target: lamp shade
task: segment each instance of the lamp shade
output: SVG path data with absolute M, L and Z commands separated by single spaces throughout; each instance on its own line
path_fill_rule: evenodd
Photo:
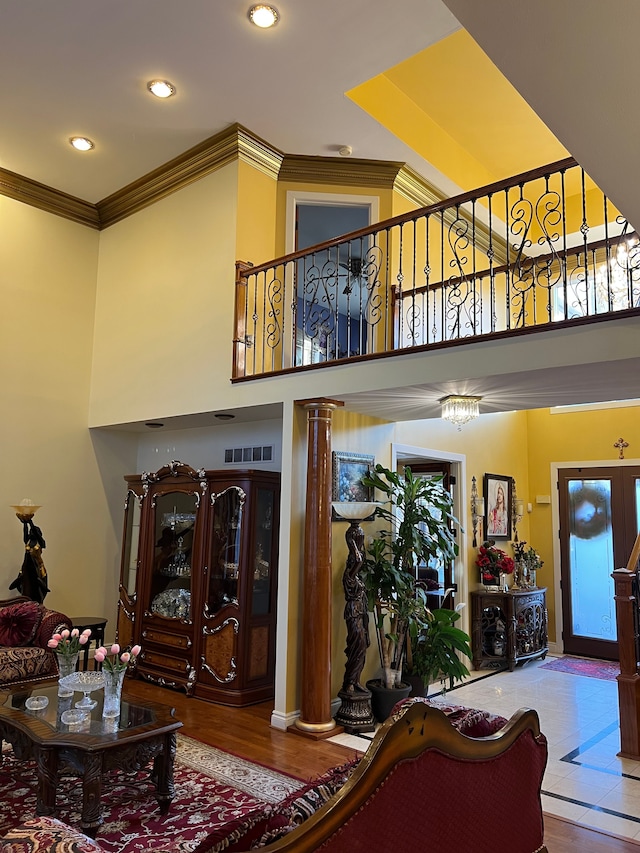
M 376 502 L 359 502 L 355 501 L 343 502 L 333 501 L 332 505 L 337 515 L 344 519 L 352 521 L 357 520 L 363 520 L 372 515 L 378 505 Z

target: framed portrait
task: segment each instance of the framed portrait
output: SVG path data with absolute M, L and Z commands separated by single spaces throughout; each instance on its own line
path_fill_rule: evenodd
M 347 452 L 336 451 L 332 452 L 332 500 L 342 502 L 358 501 L 363 502 L 372 502 L 374 498 L 374 489 L 363 484 L 362 480 L 374 466 L 375 462 L 374 456 Z M 332 508 L 332 519 L 337 520 L 346 520 L 339 517 Z
M 485 540 L 511 540 L 512 527 L 512 478 L 507 476 L 485 473 L 483 483 L 483 489 L 485 504 Z

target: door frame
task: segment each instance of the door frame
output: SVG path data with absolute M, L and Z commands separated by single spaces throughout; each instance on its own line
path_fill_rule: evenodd
M 563 619 L 561 580 L 561 555 L 559 531 L 560 527 L 559 500 L 559 470 L 566 468 L 603 468 L 640 466 L 640 458 L 626 459 L 613 459 L 604 460 L 591 460 L 552 462 L 550 467 L 551 475 L 551 496 L 553 548 L 553 573 L 556 639 L 555 643 L 549 643 L 550 654 L 563 654 L 562 636 L 564 624 Z
M 369 207 L 369 226 L 381 221 L 379 220 L 380 196 L 319 192 L 313 192 L 293 190 L 286 192 L 285 237 L 285 254 L 289 254 L 294 251 L 296 236 L 295 230 L 296 220 L 296 209 L 298 204 L 344 207 Z
M 451 466 L 451 475 L 456 478 L 453 512 L 459 523 L 457 530 L 457 541 L 459 548 L 459 552 L 454 562 L 453 578 L 458 590 L 456 597 L 457 602 L 466 604 L 461 613 L 461 618 L 458 626 L 467 633 L 470 634 L 471 617 L 469 601 L 469 586 L 467 573 L 465 570 L 467 547 L 466 502 L 465 496 L 467 492 L 466 477 L 466 455 L 452 452 L 395 443 L 391 444 L 391 471 L 397 471 L 398 463 L 405 464 L 410 460 L 449 462 Z

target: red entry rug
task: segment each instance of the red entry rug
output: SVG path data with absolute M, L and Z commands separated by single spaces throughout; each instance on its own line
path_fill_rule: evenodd
M 619 664 L 615 662 L 591 659 L 568 657 L 562 657 L 544 663 L 540 667 L 552 670 L 599 679 L 613 681 L 620 673 Z
M 95 838 L 103 850 L 118 853 L 169 849 L 178 853 L 197 853 L 224 836 L 223 826 L 228 822 L 283 799 L 304 784 L 300 781 L 178 734 L 178 745 L 174 769 L 175 796 L 166 815 L 161 815 L 154 794 L 155 790 L 148 771 L 132 775 L 115 772 L 104 776 L 102 787 L 102 813 L 104 821 Z M 17 762 L 11 749 L 4 748 L 0 770 L 0 837 L 24 821 L 36 817 L 36 794 L 37 786 L 35 762 Z M 81 783 L 76 777 L 62 777 L 56 796 L 57 818 L 79 830 L 82 801 Z

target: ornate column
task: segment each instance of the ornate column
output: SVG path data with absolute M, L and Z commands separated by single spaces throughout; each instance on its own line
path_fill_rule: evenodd
M 301 714 L 294 727 L 301 734 L 317 738 L 327 737 L 333 735 L 336 725 L 331 714 L 331 629 L 332 607 L 331 520 L 332 467 L 331 462 L 331 423 L 333 410 L 344 404 L 338 401 L 319 399 L 297 401 L 307 410 L 308 444 L 303 583 Z

